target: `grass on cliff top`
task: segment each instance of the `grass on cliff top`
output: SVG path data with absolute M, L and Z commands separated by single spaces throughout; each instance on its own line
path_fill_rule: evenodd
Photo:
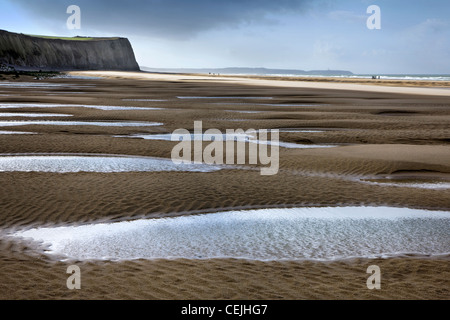
M 61 37 L 55 36 L 35 35 L 27 35 L 29 36 L 38 38 L 51 39 L 65 40 L 74 41 L 86 41 L 111 40 L 115 40 L 120 39 L 116 37 L 108 38 L 104 38 L 84 37 L 79 36 L 73 37 Z

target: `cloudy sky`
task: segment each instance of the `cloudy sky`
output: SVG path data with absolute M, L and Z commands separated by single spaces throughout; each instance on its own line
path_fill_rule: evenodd
M 167 68 L 260 67 L 310 70 L 319 69 L 337 69 L 369 74 L 401 73 L 416 74 L 450 74 L 450 1 L 442 0 L 186 0 L 0 0 L 0 29 L 21 33 L 66 36 L 118 36 L 130 38 L 138 63 L 142 66 Z M 78 5 L 81 9 L 81 30 L 68 30 L 66 23 L 70 15 L 66 13 L 68 5 Z M 366 9 L 371 5 L 378 5 L 381 10 L 381 30 L 368 30 L 366 23 L 369 16 Z

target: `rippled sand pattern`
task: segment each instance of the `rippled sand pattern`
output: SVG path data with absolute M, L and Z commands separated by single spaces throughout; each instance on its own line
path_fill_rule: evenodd
M 41 82 L 20 77 L 30 84 L 1 82 L 0 111 L 10 113 L 43 113 L 50 107 L 52 113 L 71 115 L 72 125 L 56 124 L 51 117 L 38 118 L 53 125 L 34 125 L 0 128 L 4 131 L 30 132 L 35 134 L 0 134 L 0 153 L 5 155 L 46 154 L 120 155 L 169 159 L 176 141 L 116 138 L 117 136 L 166 135 L 181 127 L 193 133 L 194 120 L 203 120 L 203 129 L 280 129 L 280 141 L 301 145 L 332 145 L 334 148 L 280 148 L 280 170 L 276 176 L 260 176 L 259 164 L 208 172 L 167 171 L 113 172 L 0 172 L 0 298 L 7 299 L 449 299 L 450 256 L 432 256 L 434 246 L 418 254 L 405 254 L 383 259 L 354 258 L 335 261 L 257 261 L 234 258 L 113 261 L 58 261 L 40 251 L 41 246 L 9 236 L 15 232 L 48 227 L 67 227 L 153 218 L 170 218 L 227 211 L 315 207 L 389 207 L 439 211 L 450 211 L 450 190 L 371 184 L 364 180 L 390 176 L 413 181 L 419 177 L 429 182 L 450 182 L 449 144 L 450 100 L 444 88 L 435 96 L 425 89 L 417 91 L 425 96 L 414 94 L 417 88 L 404 88 L 403 94 L 396 94 L 396 88 L 371 90 L 320 89 L 313 83 L 306 87 L 288 87 L 251 84 L 242 85 L 231 81 L 213 82 L 190 80 L 188 76 L 166 79 L 51 79 Z M 82 272 L 82 290 L 69 291 L 66 286 L 68 264 L 78 264 Z M 382 290 L 367 290 L 367 267 L 374 264 L 382 269 Z M 448 227 L 445 223 L 436 226 L 424 218 L 424 224 L 403 229 L 419 232 L 427 224 L 431 234 Z M 419 246 L 422 242 L 417 233 L 410 232 L 409 242 Z M 236 113 L 228 110 L 255 111 L 259 113 Z M 435 237 L 436 243 L 445 246 L 443 238 Z M 385 236 L 385 245 L 389 244 L 390 234 Z M 289 236 L 284 231 L 277 239 Z M 103 125 L 81 125 L 87 123 L 98 123 Z M 122 126 L 133 122 L 138 126 Z

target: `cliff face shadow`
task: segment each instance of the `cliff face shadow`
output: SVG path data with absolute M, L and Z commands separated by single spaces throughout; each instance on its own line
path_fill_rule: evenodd
M 89 38 L 86 40 L 82 40 L 74 38 L 46 38 L 8 32 L 0 29 L 0 63 L 16 70 L 35 71 L 96 70 L 105 70 L 138 71 L 140 70 L 135 58 L 134 52 L 128 39 L 124 38 Z

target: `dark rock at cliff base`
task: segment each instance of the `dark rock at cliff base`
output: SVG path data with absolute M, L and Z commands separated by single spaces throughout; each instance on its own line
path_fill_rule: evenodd
M 134 52 L 130 43 L 127 38 L 56 38 L 24 35 L 0 30 L 0 63 L 8 66 L 13 67 L 17 70 L 33 71 L 37 70 L 54 71 L 77 70 L 105 70 L 136 71 L 140 70 L 135 58 Z

